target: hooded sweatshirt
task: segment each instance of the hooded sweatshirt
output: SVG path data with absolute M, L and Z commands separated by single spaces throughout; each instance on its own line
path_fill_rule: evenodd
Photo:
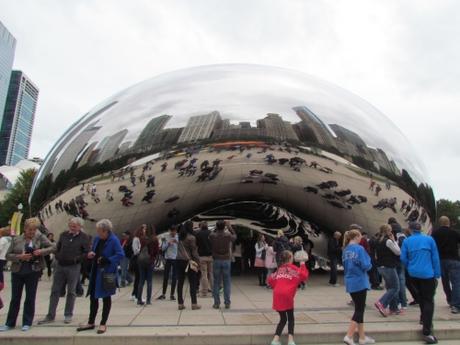
M 309 273 L 304 263 L 300 264 L 300 268 L 290 263 L 280 266 L 277 271 L 269 276 L 268 283 L 273 289 L 273 309 L 277 311 L 284 311 L 294 309 L 294 298 L 299 284 L 307 280 Z

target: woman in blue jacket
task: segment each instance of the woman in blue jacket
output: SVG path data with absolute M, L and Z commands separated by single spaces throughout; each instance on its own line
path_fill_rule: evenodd
M 102 219 L 96 225 L 97 236 L 94 239 L 92 250 L 87 257 L 92 260 L 89 286 L 87 296 L 90 295 L 90 310 L 89 319 L 87 324 L 78 328 L 77 331 L 91 330 L 95 328 L 95 321 L 99 305 L 99 298 L 103 299 L 103 307 L 101 323 L 97 332 L 99 334 L 105 333 L 107 329 L 106 324 L 111 308 L 111 296 L 116 293 L 116 287 L 109 290 L 104 289 L 103 278 L 104 273 L 111 273 L 117 274 L 117 268 L 121 260 L 124 256 L 124 252 L 121 246 L 119 239 L 113 234 L 111 221 L 107 219 Z
M 375 340 L 365 335 L 364 328 L 364 314 L 367 292 L 370 288 L 369 278 L 367 273 L 372 267 L 371 261 L 369 256 L 363 247 L 359 244 L 362 237 L 360 231 L 355 229 L 346 232 L 344 236 L 344 246 L 342 258 L 344 269 L 344 277 L 347 294 L 349 293 L 354 303 L 355 310 L 348 331 L 343 340 L 345 344 L 351 345 L 355 345 L 353 337 L 357 330 L 359 334 L 359 344 L 374 344 Z

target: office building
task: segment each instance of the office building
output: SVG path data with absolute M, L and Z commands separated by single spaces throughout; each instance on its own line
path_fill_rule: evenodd
M 6 28 L 0 20 L 0 125 L 1 125 L 3 117 L 7 95 L 9 87 L 16 46 L 16 39 L 12 35 Z
M 27 159 L 29 153 L 32 131 L 34 122 L 39 90 L 25 74 L 21 71 L 13 71 L 11 77 L 0 134 L 0 164 L 10 165 L 14 165 L 23 159 Z
M 196 141 L 210 138 L 212 134 L 214 129 L 220 128 L 222 124 L 222 120 L 219 111 L 214 111 L 208 114 L 195 116 L 191 116 L 188 121 L 178 140 L 179 143 L 186 142 L 196 142 Z

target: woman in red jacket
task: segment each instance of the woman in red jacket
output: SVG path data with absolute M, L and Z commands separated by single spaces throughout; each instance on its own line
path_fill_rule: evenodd
M 280 337 L 287 321 L 288 323 L 288 345 L 296 345 L 293 338 L 294 332 L 294 298 L 299 284 L 307 280 L 309 273 L 305 265 L 305 261 L 308 260 L 308 257 L 303 259 L 299 268 L 293 264 L 293 254 L 289 251 L 284 251 L 281 255 L 281 264 L 277 271 L 269 277 L 268 283 L 273 289 L 273 309 L 277 311 L 281 317 L 278 325 L 271 345 L 280 345 Z

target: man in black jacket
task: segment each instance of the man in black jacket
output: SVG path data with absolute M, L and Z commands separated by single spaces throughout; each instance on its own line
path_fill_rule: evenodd
M 440 227 L 431 234 L 437 245 L 441 263 L 442 282 L 447 301 L 451 308 L 451 312 L 455 314 L 460 314 L 460 263 L 459 252 L 460 234 L 450 228 L 450 221 L 448 217 L 442 216 L 439 220 Z
M 57 264 L 54 274 L 50 298 L 49 311 L 45 318 L 38 323 L 45 324 L 55 321 L 56 311 L 61 293 L 67 284 L 67 292 L 66 303 L 64 313 L 64 321 L 66 324 L 71 323 L 75 301 L 77 284 L 80 278 L 81 264 L 89 252 L 90 246 L 90 238 L 83 230 L 84 220 L 78 217 L 75 217 L 70 220 L 68 225 L 69 229 L 61 234 L 57 243 L 56 248 L 55 257 Z
M 327 252 L 328 258 L 330 262 L 330 277 L 329 284 L 336 287 L 340 285 L 337 282 L 337 266 L 339 262 L 341 255 L 341 245 L 340 241 L 342 234 L 338 231 L 334 233 L 333 237 L 329 239 Z
M 200 258 L 200 269 L 201 273 L 200 288 L 200 293 L 201 297 L 207 297 L 208 292 L 212 291 L 213 279 L 213 268 L 212 270 L 213 263 L 211 243 L 209 236 L 211 232 L 208 228 L 207 222 L 201 222 L 199 231 L 195 235 L 198 249 L 198 253 Z

